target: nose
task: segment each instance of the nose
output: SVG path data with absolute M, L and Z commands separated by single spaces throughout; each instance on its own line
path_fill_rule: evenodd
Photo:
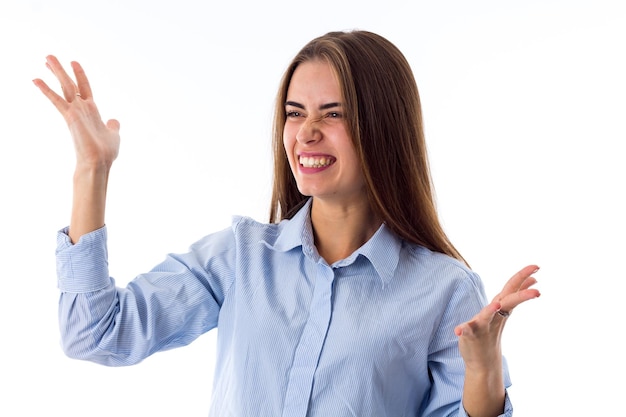
M 316 142 L 320 140 L 322 136 L 322 133 L 319 128 L 319 119 L 315 119 L 308 117 L 302 123 L 296 135 L 296 140 L 302 144 L 311 144 Z

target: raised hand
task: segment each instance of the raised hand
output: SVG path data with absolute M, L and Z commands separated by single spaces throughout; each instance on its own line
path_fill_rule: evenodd
M 530 288 L 538 282 L 532 275 L 540 269 L 535 265 L 530 265 L 523 268 L 510 278 L 499 294 L 495 296 L 491 303 L 485 307 L 469 321 L 458 325 L 455 329 L 455 333 L 459 338 L 459 348 L 467 367 L 479 369 L 491 366 L 494 361 L 501 361 L 501 337 L 506 320 L 516 307 L 524 302 L 540 296 L 540 292 L 536 289 Z
M 493 300 L 470 320 L 457 326 L 455 332 L 459 339 L 459 348 L 465 364 L 465 381 L 463 391 L 463 405 L 468 414 L 472 416 L 498 416 L 504 411 L 505 395 L 501 346 L 501 339 L 504 326 L 509 316 L 517 306 L 540 295 L 539 291 L 531 288 L 538 281 L 532 276 L 538 269 L 537 265 L 529 265 L 518 272 L 510 278 L 501 291 Z
M 76 81 L 74 82 L 54 56 L 50 55 L 46 59 L 46 65 L 60 82 L 63 96 L 56 93 L 41 79 L 34 79 L 34 83 L 52 103 L 64 118 L 69 128 L 75 146 L 77 162 L 74 177 L 74 195 L 69 233 L 70 240 L 75 243 L 85 234 L 104 226 L 104 220 L 108 179 L 111 166 L 118 155 L 120 143 L 119 122 L 114 119 L 103 122 L 93 98 L 92 91 L 84 70 L 76 61 L 71 63 Z
M 53 73 L 60 82 L 62 92 L 62 96 L 56 93 L 41 79 L 36 79 L 32 81 L 52 103 L 64 118 L 70 130 L 76 150 L 77 164 L 92 167 L 104 167 L 109 168 L 118 155 L 120 142 L 119 130 L 121 126 L 115 118 L 104 123 L 101 118 L 93 97 L 92 91 L 86 75 L 79 63 L 73 61 L 71 65 L 76 81 L 72 80 L 55 56 L 50 55 L 46 59 L 46 65 Z

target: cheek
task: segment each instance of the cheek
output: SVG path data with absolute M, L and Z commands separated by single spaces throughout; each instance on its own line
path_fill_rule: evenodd
M 282 139 L 284 148 L 290 160 L 291 160 L 296 139 L 295 138 L 295 133 L 292 128 L 291 129 L 287 123 L 283 130 L 283 135 Z
M 283 138 L 283 147 L 287 156 L 288 161 L 291 167 L 292 166 L 293 168 L 293 162 L 294 164 L 293 157 L 294 159 L 293 153 L 294 141 L 288 133 L 286 128 L 284 129 Z

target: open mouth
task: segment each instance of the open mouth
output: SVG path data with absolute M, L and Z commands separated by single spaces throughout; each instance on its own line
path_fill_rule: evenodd
M 299 161 L 300 165 L 306 168 L 319 168 L 326 167 L 331 165 L 335 162 L 336 158 L 329 156 L 300 156 Z

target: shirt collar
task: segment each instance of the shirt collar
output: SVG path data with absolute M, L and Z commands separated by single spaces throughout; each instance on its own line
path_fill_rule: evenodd
M 372 265 L 378 274 L 383 284 L 388 284 L 394 276 L 399 260 L 402 240 L 383 223 L 370 239 L 350 256 L 333 264 L 332 267 L 343 267 L 351 264 L 360 256 L 364 256 Z M 309 199 L 299 211 L 289 220 L 282 222 L 282 230 L 274 243 L 264 242 L 268 247 L 278 251 L 285 252 L 301 245 L 304 254 L 315 260 L 320 258 L 315 248 L 310 217 L 310 211 L 312 199 Z
M 313 238 L 312 229 L 309 212 L 310 214 L 311 199 L 309 199 L 299 211 L 289 220 L 283 220 L 280 224 L 281 228 L 280 233 L 274 243 L 264 242 L 268 247 L 278 251 L 285 252 L 299 246 L 313 246 Z
M 361 255 L 367 258 L 376 270 L 381 279 L 383 284 L 388 284 L 393 277 L 399 261 L 402 244 L 402 240 L 383 223 L 372 237 L 350 257 Z

